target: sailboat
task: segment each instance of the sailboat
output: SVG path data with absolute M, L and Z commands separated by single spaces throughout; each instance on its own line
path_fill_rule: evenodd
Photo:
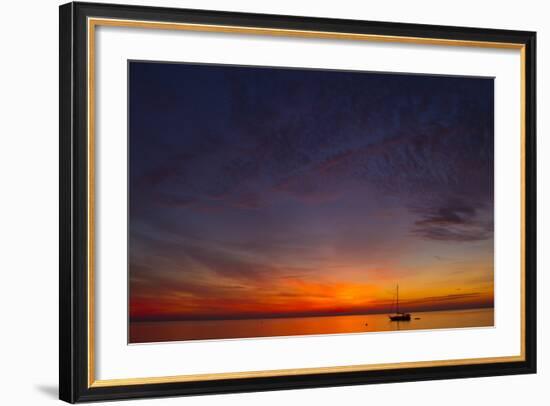
M 393 314 L 388 315 L 390 321 L 410 321 L 411 317 L 410 313 L 408 313 L 400 312 L 399 305 L 399 285 L 397 285 L 396 288 L 396 296 L 395 309 L 395 313 Z

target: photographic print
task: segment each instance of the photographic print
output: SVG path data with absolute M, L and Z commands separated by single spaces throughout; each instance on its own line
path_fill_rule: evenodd
M 354 20 L 76 2 L 59 7 L 59 398 L 70 403 L 81 402 L 435 380 L 536 373 L 536 221 L 536 31 Z
M 480 77 L 139 61 L 128 61 L 129 136 L 129 254 L 129 343 L 380 332 L 425 329 L 485 327 L 494 325 L 493 211 L 494 205 L 494 78 Z

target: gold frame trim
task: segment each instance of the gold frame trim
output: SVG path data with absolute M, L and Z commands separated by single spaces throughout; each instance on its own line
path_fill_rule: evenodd
M 398 368 L 413 368 L 515 362 L 525 361 L 525 133 L 526 129 L 525 116 L 526 103 L 525 94 L 526 68 L 525 45 L 516 43 L 477 41 L 413 37 L 301 30 L 219 25 L 178 23 L 102 18 L 87 18 L 87 37 L 88 124 L 88 271 L 87 275 L 88 293 L 88 388 L 149 384 L 169 383 L 262 377 L 266 377 L 383 370 Z M 423 45 L 473 47 L 520 50 L 520 73 L 521 99 L 520 103 L 521 171 L 521 283 L 520 326 L 521 346 L 520 355 L 512 356 L 393 363 L 342 366 L 221 373 L 99 380 L 95 380 L 94 297 L 95 280 L 94 275 L 94 249 L 95 233 L 94 229 L 95 163 L 95 31 L 96 26 L 124 27 L 192 31 L 309 38 L 416 44 Z

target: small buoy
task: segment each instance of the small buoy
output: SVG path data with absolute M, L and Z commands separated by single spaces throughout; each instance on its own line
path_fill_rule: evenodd
M 368 326 L 368 323 L 365 323 L 365 326 Z
M 415 320 L 420 320 L 420 318 L 418 317 L 416 317 Z

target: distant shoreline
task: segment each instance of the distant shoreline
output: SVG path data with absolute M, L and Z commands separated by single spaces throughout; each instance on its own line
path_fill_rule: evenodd
M 363 316 L 385 315 L 390 312 L 378 312 L 350 312 L 336 313 L 292 314 L 280 314 L 255 315 L 248 317 L 244 316 L 220 316 L 189 318 L 174 318 L 152 319 L 142 318 L 144 319 L 130 319 L 129 324 L 146 323 L 180 322 L 197 322 L 220 321 L 258 320 L 273 319 L 286 319 L 309 318 L 334 317 L 349 316 Z M 430 310 L 412 310 L 406 309 L 407 312 L 412 314 L 417 313 L 448 312 L 487 309 L 494 309 L 494 305 L 478 306 L 455 308 L 448 309 L 442 308 Z

